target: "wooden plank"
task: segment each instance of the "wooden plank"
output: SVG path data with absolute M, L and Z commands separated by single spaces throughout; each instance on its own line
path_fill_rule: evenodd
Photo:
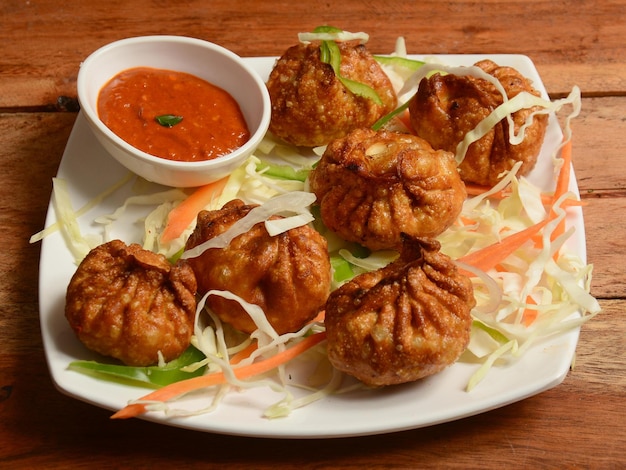
M 390 0 L 381 5 L 364 2 L 323 3 L 317 7 L 315 18 L 311 18 L 309 4 L 297 2 L 273 4 L 248 0 L 233 3 L 228 0 L 186 2 L 184 9 L 179 3 L 141 1 L 105 3 L 91 2 L 88 8 L 79 0 L 68 0 L 61 8 L 48 2 L 12 2 L 4 7 L 0 22 L 0 39 L 4 51 L 0 58 L 0 89 L 10 92 L 0 94 L 0 108 L 54 105 L 58 96 L 75 94 L 74 85 L 80 62 L 92 51 L 107 43 L 124 37 L 151 34 L 173 34 L 193 36 L 216 42 L 244 56 L 278 55 L 295 42 L 298 31 L 312 29 L 319 24 L 332 24 L 349 30 L 370 32 L 370 49 L 377 53 L 392 52 L 397 36 L 405 36 L 410 53 L 521 53 L 530 56 L 537 64 L 552 94 L 566 93 L 576 83 L 587 93 L 604 94 L 624 89 L 626 74 L 623 62 L 615 59 L 626 56 L 626 5 L 623 1 L 597 2 L 586 0 L 575 3 L 542 1 L 525 2 L 521 10 L 517 1 L 470 2 L 466 1 L 441 2 L 437 1 L 413 2 Z
M 15 468 L 109 467 L 114 459 L 128 467 L 146 468 L 165 464 L 204 469 L 231 467 L 245 469 L 299 468 L 373 469 L 378 468 L 476 468 L 476 461 L 488 460 L 487 468 L 507 468 L 513 463 L 522 468 L 620 468 L 616 464 L 623 461 L 623 450 L 626 446 L 626 436 L 621 419 L 626 392 L 626 375 L 620 359 L 625 346 L 623 332 L 623 301 L 602 301 L 603 314 L 583 327 L 579 343 L 577 364 L 561 385 L 534 397 L 487 413 L 450 423 L 388 435 L 320 441 L 256 439 L 223 436 L 188 431 L 137 420 L 111 421 L 109 412 L 61 395 L 52 385 L 37 342 L 33 342 L 26 353 L 0 355 L 0 405 L 2 413 L 0 465 Z
M 620 97 L 594 98 L 583 99 L 581 115 L 572 122 L 573 133 L 573 160 L 579 186 L 583 197 L 592 198 L 597 196 L 606 197 L 613 195 L 622 195 L 626 187 L 626 181 L 621 173 L 615 169 L 626 167 L 626 145 L 623 138 L 624 132 L 624 111 L 626 104 L 626 96 Z

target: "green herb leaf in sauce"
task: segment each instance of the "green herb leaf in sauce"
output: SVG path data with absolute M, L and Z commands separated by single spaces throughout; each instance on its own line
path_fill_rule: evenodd
M 166 114 L 155 117 L 156 122 L 162 126 L 170 128 L 181 122 L 184 118 L 181 116 L 169 114 Z

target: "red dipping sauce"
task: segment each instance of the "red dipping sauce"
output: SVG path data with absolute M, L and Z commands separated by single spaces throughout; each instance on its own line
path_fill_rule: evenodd
M 104 85 L 98 96 L 97 109 L 100 119 L 118 136 L 138 149 L 155 156 L 171 160 L 193 162 L 213 159 L 231 152 L 244 144 L 251 136 L 238 104 L 228 92 L 193 75 L 181 72 L 143 67 L 138 67 L 121 72 Z

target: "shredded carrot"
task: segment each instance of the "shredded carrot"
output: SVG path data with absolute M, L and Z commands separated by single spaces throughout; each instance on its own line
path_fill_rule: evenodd
M 325 310 L 321 310 L 316 316 L 310 323 L 319 322 L 323 322 L 325 318 Z
M 564 194 L 568 191 L 570 180 L 570 175 L 572 152 L 572 144 L 570 139 L 563 147 L 561 151 L 561 158 L 563 159 L 563 163 L 558 175 L 553 201 L 555 201 Z
M 477 196 L 487 192 L 490 188 L 482 186 L 466 183 L 466 191 L 469 196 Z M 489 196 L 492 199 L 503 199 L 511 195 L 511 190 L 506 188 L 494 193 Z M 542 203 L 546 206 L 552 205 L 555 199 L 554 194 L 547 194 L 543 193 L 540 195 Z M 568 199 L 563 202 L 562 207 L 584 206 L 585 204 L 583 201 L 575 199 Z
M 471 226 L 475 224 L 476 224 L 476 220 L 467 217 L 461 216 L 460 215 L 459 219 L 462 224 L 462 226 Z
M 543 235 L 539 233 L 537 234 L 535 234 L 532 238 L 534 247 L 538 249 L 542 249 L 543 247 Z
M 257 342 L 253 342 L 242 350 L 232 356 L 230 360 L 230 365 L 235 365 L 239 363 L 243 360 L 249 357 L 258 347 Z
M 554 204 L 558 198 L 559 198 L 569 190 L 572 150 L 571 139 L 563 147 L 561 153 L 561 157 L 563 160 L 562 165 L 557 180 L 552 202 Z M 551 235 L 551 240 L 554 240 L 565 232 L 565 219 L 562 219 Z M 552 207 L 551 214 L 552 218 L 556 215 Z
M 161 236 L 161 242 L 166 243 L 179 237 L 183 232 L 197 216 L 198 213 L 205 207 L 216 197 L 220 195 L 228 180 L 228 176 L 219 180 L 201 187 L 197 189 L 177 206 L 168 214 L 167 224 Z
M 480 195 L 490 190 L 492 188 L 485 186 L 465 182 L 465 187 L 467 194 L 471 196 L 475 196 Z M 506 193 L 506 189 L 494 193 L 492 197 L 497 198 L 501 198 L 505 197 Z
M 509 236 L 498 242 L 466 255 L 458 260 L 483 271 L 486 271 L 495 267 L 529 240 L 543 228 L 551 219 L 547 218 L 542 221 L 523 230 Z M 473 274 L 463 271 L 466 274 L 471 275 Z
M 530 326 L 534 322 L 538 315 L 538 311 L 536 309 L 526 308 L 523 313 L 522 320 L 525 326 Z M 526 303 L 528 305 L 538 305 L 535 301 L 531 296 L 527 296 Z
M 232 370 L 239 380 L 262 374 L 288 362 L 324 340 L 326 336 L 326 332 L 320 332 L 307 337 L 293 346 L 273 356 L 258 362 Z M 227 379 L 224 373 L 220 372 L 192 378 L 174 383 L 161 388 L 141 398 L 141 400 L 163 402 L 200 389 L 226 383 Z M 138 403 L 128 405 L 112 415 L 111 419 L 125 419 L 135 417 L 147 411 L 145 404 Z
M 414 133 L 412 124 L 410 120 L 410 114 L 408 110 L 408 109 L 401 113 L 397 116 L 398 118 L 407 129 L 412 133 Z
M 533 240 L 536 245 L 538 243 L 537 236 L 541 230 L 547 223 L 555 218 L 557 214 L 551 206 L 550 214 L 546 219 L 523 230 L 505 238 L 503 240 L 469 254 L 459 259 L 462 262 L 484 271 L 494 268 L 516 250 L 529 240 Z M 549 203 L 553 205 L 555 201 L 568 191 L 570 177 L 571 155 L 571 141 L 568 141 L 562 149 L 561 156 L 564 160 L 557 179 L 555 191 Z M 564 232 L 565 228 L 565 222 L 563 219 L 552 233 L 551 239 L 553 240 Z M 460 270 L 464 273 L 471 276 L 473 274 Z

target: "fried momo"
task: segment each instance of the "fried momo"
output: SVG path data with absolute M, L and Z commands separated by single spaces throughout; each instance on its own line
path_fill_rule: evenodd
M 327 144 L 330 140 L 344 136 L 351 130 L 358 127 L 368 127 L 395 108 L 397 103 L 396 94 L 388 77 L 364 45 L 349 41 L 337 43 L 341 53 L 341 62 L 340 71 L 342 76 L 368 86 L 375 90 L 382 101 L 381 105 L 368 98 L 355 95 L 344 86 L 330 65 L 320 61 L 320 43 L 298 44 L 291 47 L 279 58 L 270 74 L 267 85 L 271 100 L 271 114 L 270 131 L 288 143 L 299 146 L 313 147 Z
M 448 228 L 459 215 L 466 196 L 465 186 L 460 177 L 452 154 L 445 151 L 435 151 L 424 139 L 407 134 L 363 128 L 352 131 L 347 137 L 331 142 L 310 177 L 310 189 L 316 194 L 323 222 L 330 229 L 346 240 L 359 243 L 373 250 L 384 249 L 399 249 L 401 242 L 401 233 L 422 237 L 435 237 Z
M 475 303 L 471 281 L 459 273 L 451 259 L 439 251 L 440 245 L 436 240 L 407 238 L 400 258 L 382 269 L 360 275 L 333 292 L 327 301 L 325 319 L 328 355 L 333 366 L 372 386 L 391 385 L 414 381 L 439 372 L 457 360 L 468 344 L 472 319 L 470 313 Z
M 270 236 L 262 223 L 258 223 L 250 230 L 234 238 L 226 248 L 210 248 L 197 257 L 187 259 L 197 277 L 199 294 L 203 294 L 211 290 L 227 290 L 262 308 L 269 322 L 279 334 L 297 331 L 316 316 L 324 304 L 330 291 L 331 271 L 326 240 L 317 232 L 308 226 L 301 226 L 275 236 Z M 190 249 L 221 234 L 256 206 L 246 205 L 240 200 L 233 200 L 219 210 L 199 212 L 196 228 L 186 243 L 186 249 Z M 223 321 L 244 332 L 251 333 L 257 328 L 250 316 L 237 302 L 213 295 L 208 297 L 207 304 Z
M 430 77 L 422 79 L 416 94 L 409 104 L 410 122 L 416 134 L 425 139 L 435 148 L 454 152 L 459 142 L 499 105 L 503 103 L 502 95 L 493 84 L 483 79 L 465 76 L 435 74 Z M 532 124 L 526 129 L 523 141 L 517 145 L 512 145 L 509 141 L 509 126 L 507 120 L 503 119 L 483 137 L 469 146 L 466 156 L 459 166 L 460 175 L 464 181 L 483 185 L 492 186 L 500 180 L 502 173 L 511 169 L 518 162 L 523 162 L 517 175 L 527 175 L 535 165 L 543 142 L 548 121 L 547 114 L 533 116 Z M 475 65 L 500 81 L 509 99 L 524 91 L 540 97 L 540 92 L 533 88 L 531 82 L 514 69 L 510 67 L 499 66 L 490 60 L 482 60 Z M 516 132 L 537 107 L 516 111 L 512 116 Z
M 176 359 L 189 346 L 194 324 L 196 305 L 196 281 L 193 271 L 185 264 L 171 265 L 164 256 L 145 250 L 138 244 L 127 245 L 118 239 L 94 248 L 84 259 L 71 279 L 67 290 L 65 314 L 70 325 L 80 340 L 86 347 L 103 355 L 116 358 L 130 366 L 147 366 L 159 362 L 159 351 L 166 362 Z

